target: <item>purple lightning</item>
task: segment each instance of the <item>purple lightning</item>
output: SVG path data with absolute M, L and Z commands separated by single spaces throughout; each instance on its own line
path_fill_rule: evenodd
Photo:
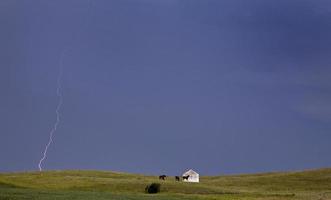
M 53 136 L 57 129 L 60 122 L 60 111 L 63 101 L 63 96 L 61 90 L 62 83 L 63 65 L 63 60 L 65 53 L 65 51 L 62 51 L 59 62 L 59 73 L 57 79 L 57 88 L 56 92 L 58 99 L 58 103 L 55 111 L 56 115 L 56 121 L 54 124 L 54 125 L 49 134 L 49 138 L 48 143 L 47 143 L 43 152 L 43 155 L 39 162 L 38 167 L 39 167 L 39 171 L 41 171 L 43 170 L 42 166 L 43 162 L 47 157 L 47 153 L 49 148 L 53 141 Z

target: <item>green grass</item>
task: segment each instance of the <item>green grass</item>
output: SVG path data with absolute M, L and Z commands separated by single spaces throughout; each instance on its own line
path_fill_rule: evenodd
M 57 171 L 37 172 L 15 173 L 4 173 L 0 174 L 0 200 L 19 200 L 17 199 L 30 200 L 34 199 L 41 200 L 62 200 L 67 199 L 88 200 L 103 200 L 107 199 L 120 200 L 176 200 L 180 199 L 223 200 L 293 200 L 301 199 L 304 200 L 323 200 L 331 199 L 331 169 L 321 169 L 299 172 L 273 173 L 240 175 L 218 176 L 202 176 L 199 183 L 193 183 L 175 182 L 174 177 L 170 177 L 165 181 L 159 181 L 158 177 L 105 171 Z M 153 182 L 157 182 L 161 183 L 161 193 L 155 194 L 144 194 L 145 186 Z

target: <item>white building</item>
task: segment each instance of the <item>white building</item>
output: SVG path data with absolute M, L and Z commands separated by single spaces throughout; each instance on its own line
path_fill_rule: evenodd
M 183 181 L 188 182 L 199 182 L 199 175 L 198 173 L 191 169 L 189 170 L 182 175 L 184 177 L 189 176 L 187 180 L 185 179 L 183 179 Z

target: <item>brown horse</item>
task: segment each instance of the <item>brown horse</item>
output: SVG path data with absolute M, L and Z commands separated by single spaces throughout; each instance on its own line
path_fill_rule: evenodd
M 184 179 L 182 180 L 188 180 L 188 179 L 190 175 L 185 176 L 181 177 Z
M 178 181 L 180 181 L 180 177 L 179 176 L 175 176 L 175 180 Z
M 159 178 L 161 180 L 166 180 L 164 179 L 168 176 L 164 175 L 160 175 Z

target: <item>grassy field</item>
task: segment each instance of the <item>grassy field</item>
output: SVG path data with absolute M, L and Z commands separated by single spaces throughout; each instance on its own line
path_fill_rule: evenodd
M 5 173 L 0 174 L 0 200 L 15 200 L 19 199 L 28 200 L 34 199 L 41 200 L 62 200 L 66 199 L 89 200 L 104 200 L 108 199 L 121 200 L 176 200 L 180 199 L 223 200 L 293 200 L 299 199 L 306 200 L 322 200 L 331 199 L 331 168 L 298 172 L 253 174 L 224 176 L 202 176 L 199 183 L 191 183 L 175 182 L 173 177 L 169 177 L 166 181 L 159 181 L 157 176 L 149 176 L 103 171 L 49 171 L 45 172 Z M 145 185 L 156 182 L 161 183 L 161 192 L 157 194 L 144 194 Z

